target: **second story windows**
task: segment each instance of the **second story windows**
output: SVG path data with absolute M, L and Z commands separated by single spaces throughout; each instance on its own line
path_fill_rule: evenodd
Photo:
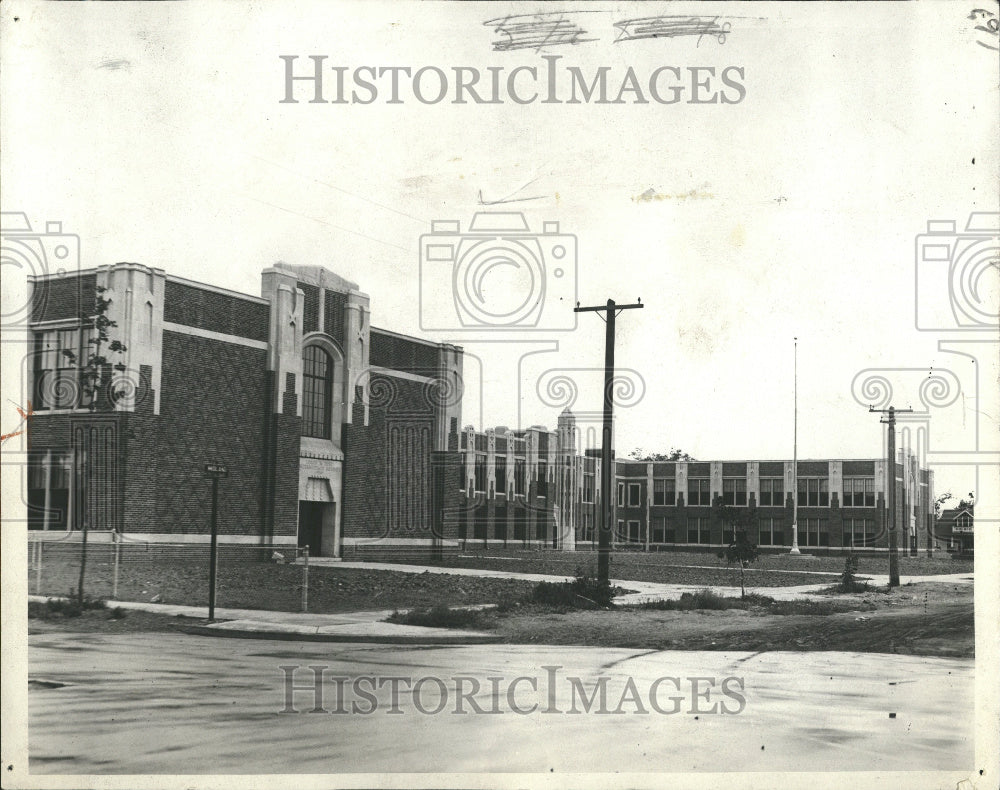
M 844 478 L 844 498 L 843 505 L 846 507 L 875 507 L 874 478 Z
M 675 505 L 676 499 L 676 483 L 674 479 L 664 478 L 653 480 L 653 505 L 667 505 L 671 506 Z
M 798 507 L 829 507 L 829 497 L 828 478 L 806 478 L 798 478 L 797 501 Z
M 741 478 L 728 478 L 723 480 L 723 503 L 727 505 L 738 506 L 745 506 L 747 503 L 747 483 L 745 479 Z
M 775 507 L 784 506 L 784 482 L 782 478 L 760 478 L 760 506 L 771 506 Z
M 689 478 L 688 483 L 688 495 L 687 506 L 707 506 L 711 505 L 710 482 L 710 478 Z

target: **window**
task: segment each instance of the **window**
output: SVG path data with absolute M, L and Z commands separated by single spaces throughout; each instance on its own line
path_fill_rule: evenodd
M 973 532 L 973 517 L 967 513 L 962 513 L 955 519 L 955 532 L 969 533 Z
M 515 459 L 514 466 L 514 491 L 515 495 L 524 496 L 525 476 L 525 463 L 524 459 Z
M 798 535 L 798 542 L 800 546 L 829 546 L 828 519 L 807 518 L 801 520 L 799 524 Z
M 620 508 L 625 506 L 625 483 L 617 483 L 617 503 Z
M 536 495 L 543 497 L 548 495 L 548 471 L 547 462 L 542 460 L 538 460 Z
M 676 499 L 676 481 L 673 479 L 666 478 L 664 479 L 654 479 L 653 484 L 653 505 L 675 505 Z
M 625 524 L 624 520 L 617 520 L 617 531 L 616 533 L 618 541 L 624 541 L 626 537 L 625 530 Z
M 664 517 L 654 517 L 652 520 L 652 531 L 651 542 L 658 544 L 666 542 L 665 527 L 665 523 L 666 521 Z
M 466 487 L 467 483 L 465 460 L 463 456 L 460 460 L 457 466 L 458 480 L 458 486 L 460 490 L 464 491 Z
M 843 546 L 853 548 L 859 548 L 874 545 L 876 536 L 875 525 L 875 519 L 847 519 L 844 521 L 843 540 Z
M 818 506 L 823 507 L 829 506 L 828 478 L 800 478 L 798 480 L 798 505 L 801 507 L 805 506 L 814 507 Z
M 303 356 L 303 436 L 326 439 L 331 438 L 331 399 L 333 387 L 333 361 L 330 355 L 322 348 L 316 345 L 306 346 Z
M 782 478 L 760 478 L 760 506 L 784 506 L 784 487 Z
M 747 503 L 747 490 L 746 479 L 742 478 L 731 478 L 723 480 L 723 501 L 725 505 L 745 506 Z
M 707 506 L 711 504 L 710 493 L 710 480 L 707 478 L 689 478 L 688 483 L 688 500 L 687 504 L 690 506 Z
M 709 521 L 707 518 L 697 517 L 687 519 L 687 542 L 692 543 L 707 544 L 710 542 Z
M 628 507 L 639 507 L 641 504 L 641 483 L 628 483 Z
M 874 478 L 844 478 L 844 507 L 874 507 L 875 503 L 874 482 Z
M 784 546 L 783 520 L 776 518 L 761 518 L 759 521 L 759 533 L 758 544 L 764 546 Z
M 630 520 L 628 523 L 628 541 L 634 543 L 640 542 L 640 522 L 637 520 Z
M 474 467 L 474 490 L 477 492 L 486 492 L 487 473 L 486 466 L 486 456 L 482 454 L 477 453 L 475 458 Z
M 506 457 L 498 456 L 495 459 L 495 470 L 496 490 L 498 494 L 507 495 L 508 491 L 507 482 L 506 461 Z
M 595 538 L 593 524 L 593 514 L 588 512 L 582 513 L 582 522 L 581 541 L 593 541 Z
M 583 484 L 582 501 L 585 503 L 594 503 L 595 478 L 595 474 L 584 473 L 583 478 Z
M 80 366 L 87 354 L 84 335 L 78 327 L 35 333 L 36 353 L 34 361 L 34 397 L 32 404 L 36 410 L 59 409 L 71 409 L 89 405 L 80 389 Z M 71 352 L 75 358 L 72 362 L 65 352 Z

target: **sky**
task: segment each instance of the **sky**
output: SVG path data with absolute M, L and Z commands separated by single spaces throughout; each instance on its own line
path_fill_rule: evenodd
M 916 250 L 929 220 L 956 220 L 959 229 L 944 246 L 978 242 L 962 233 L 970 213 L 998 210 L 997 39 L 976 31 L 966 3 L 869 4 L 844 10 L 840 4 L 651 5 L 561 4 L 582 43 L 498 52 L 497 20 L 535 7 L 479 3 L 207 4 L 7 4 L 0 7 L 4 43 L 0 137 L 3 211 L 24 212 L 36 230 L 52 220 L 80 238 L 81 267 L 133 261 L 237 291 L 260 293 L 260 271 L 276 261 L 328 267 L 370 294 L 373 325 L 465 347 L 465 421 L 478 427 L 553 425 L 565 404 L 585 416 L 600 409 L 604 326 L 596 314 L 571 315 L 574 298 L 586 305 L 643 301 L 617 319 L 616 364 L 635 385 L 617 412 L 616 450 L 682 448 L 698 458 L 791 458 L 796 384 L 799 458 L 874 457 L 883 453 L 882 429 L 855 377 L 878 371 L 893 387 L 892 405 L 928 412 L 938 492 L 996 489 L 996 457 L 976 454 L 997 444 L 996 320 L 970 332 L 917 327 L 917 305 L 948 314 L 947 261 L 917 265 Z M 404 83 L 405 102 L 369 104 L 310 103 L 311 88 L 296 84 L 297 103 L 285 103 L 284 55 L 306 74 L 310 55 L 326 55 L 326 66 L 373 67 L 501 68 L 544 67 L 548 55 L 590 77 L 606 66 L 614 93 L 630 66 L 641 83 L 658 67 L 675 66 L 689 83 L 677 104 L 420 103 Z M 452 267 L 421 260 L 421 238 L 436 220 L 458 221 L 461 236 L 477 211 L 521 211 L 532 234 L 554 221 L 576 250 L 561 266 L 549 255 L 535 274 L 547 285 L 540 323 L 552 331 L 464 329 L 455 318 Z M 714 7 L 729 24 L 726 38 L 685 36 L 615 42 L 614 23 L 656 13 L 695 13 L 709 21 Z M 745 96 L 736 103 L 690 104 L 690 67 L 723 68 L 738 67 Z M 485 278 L 486 298 L 505 301 L 521 275 L 500 267 Z M 995 313 L 997 266 L 977 269 L 977 298 Z M 936 371 L 949 384 L 928 409 L 919 392 Z M 949 339 L 977 340 L 976 359 L 940 349 Z M 574 381 L 576 399 L 558 398 L 560 376 Z

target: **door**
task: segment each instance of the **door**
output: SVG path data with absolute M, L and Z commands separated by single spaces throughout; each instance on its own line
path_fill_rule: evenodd
M 300 501 L 299 506 L 298 547 L 308 546 L 310 556 L 319 556 L 322 550 L 323 516 L 326 503 L 320 502 Z

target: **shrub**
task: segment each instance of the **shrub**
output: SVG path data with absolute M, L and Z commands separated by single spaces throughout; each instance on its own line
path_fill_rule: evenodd
M 541 582 L 534 588 L 531 598 L 532 602 L 545 605 L 568 608 L 610 608 L 616 591 L 608 582 L 578 571 L 576 577 L 570 582 Z
M 835 587 L 835 591 L 848 593 L 859 592 L 865 592 L 869 590 L 869 585 L 867 581 L 862 582 L 857 580 L 856 576 L 858 563 L 858 558 L 852 553 L 845 557 L 844 571 L 842 571 L 840 584 Z
M 29 618 L 46 620 L 51 619 L 69 617 L 78 617 L 86 611 L 106 609 L 106 602 L 102 599 L 97 599 L 84 596 L 81 602 L 72 591 L 68 598 L 48 598 L 43 602 L 29 601 L 28 612 Z
M 708 588 L 694 593 L 686 592 L 681 595 L 680 599 L 674 600 L 651 601 L 639 605 L 641 609 L 669 611 L 714 610 L 743 609 L 750 608 L 747 600 L 722 597 Z
M 487 616 L 482 610 L 472 609 L 453 609 L 442 603 L 429 608 L 417 609 L 403 612 L 395 611 L 386 620 L 393 623 L 428 627 L 449 628 L 474 628 L 483 626 Z

